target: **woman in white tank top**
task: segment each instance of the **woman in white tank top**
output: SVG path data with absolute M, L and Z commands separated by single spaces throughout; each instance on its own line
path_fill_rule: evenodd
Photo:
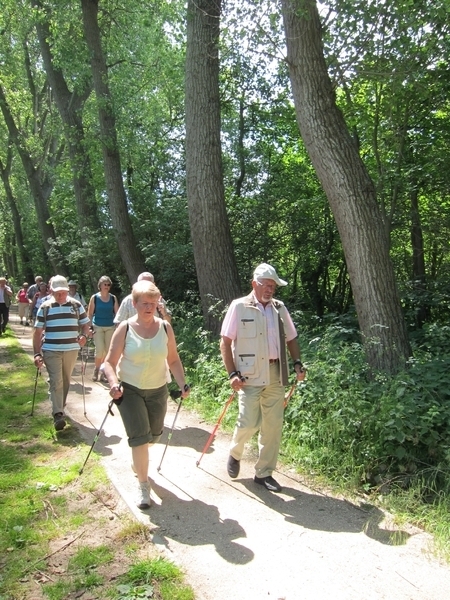
M 149 457 L 148 446 L 158 441 L 162 433 L 167 406 L 167 365 L 182 392 L 182 398 L 189 396 L 189 387 L 186 383 L 183 366 L 178 354 L 174 333 L 170 324 L 155 316 L 160 296 L 160 290 L 151 281 L 141 281 L 134 284 L 132 291 L 133 304 L 137 311 L 136 315 L 130 319 L 119 324 L 112 338 L 110 347 L 104 363 L 104 371 L 110 387 L 110 395 L 116 401 L 127 433 L 129 445 L 132 449 L 133 467 L 139 482 L 139 497 L 137 505 L 142 509 L 150 508 L 150 485 L 148 477 Z

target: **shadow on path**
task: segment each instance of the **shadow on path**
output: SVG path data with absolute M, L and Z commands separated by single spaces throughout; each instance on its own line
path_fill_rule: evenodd
M 157 534 L 163 539 L 163 543 L 169 548 L 170 544 L 169 537 L 175 541 L 190 546 L 213 545 L 217 553 L 225 560 L 230 563 L 243 565 L 253 560 L 254 554 L 251 550 L 233 540 L 246 537 L 246 532 L 236 519 L 221 519 L 217 506 L 208 504 L 190 496 L 182 490 L 190 499 L 186 500 L 181 499 L 167 489 L 152 481 L 152 496 L 159 498 L 160 504 L 153 502 L 151 509 L 151 521 L 157 528 Z
M 318 530 L 337 533 L 341 532 L 356 533 L 364 532 L 367 536 L 383 544 L 394 545 L 405 544 L 411 535 L 400 530 L 392 531 L 387 530 L 379 526 L 385 517 L 382 511 L 372 506 L 368 505 L 367 509 L 362 509 L 345 500 L 338 499 L 320 494 L 315 494 L 284 486 L 281 494 L 271 493 L 262 486 L 257 484 L 251 479 L 241 479 L 240 482 L 248 491 L 257 496 L 262 503 L 284 516 L 287 522 L 312 530 Z

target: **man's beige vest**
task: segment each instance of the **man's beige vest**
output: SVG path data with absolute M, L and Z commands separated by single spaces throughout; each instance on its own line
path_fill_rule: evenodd
M 237 337 L 233 344 L 233 355 L 236 368 L 246 378 L 249 385 L 262 386 L 270 384 L 269 352 L 266 317 L 257 307 L 253 293 L 237 301 L 236 306 L 237 330 Z M 283 320 L 283 316 L 287 311 L 283 303 L 274 299 L 271 303 L 274 312 L 276 332 L 279 341 L 280 363 L 280 381 L 283 386 L 288 385 L 288 374 L 286 348 L 286 341 Z

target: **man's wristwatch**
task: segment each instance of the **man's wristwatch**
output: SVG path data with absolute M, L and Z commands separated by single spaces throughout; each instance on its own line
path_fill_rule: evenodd
M 297 365 L 299 365 L 301 370 L 303 370 L 303 364 L 300 359 L 298 359 L 293 362 L 294 371 Z

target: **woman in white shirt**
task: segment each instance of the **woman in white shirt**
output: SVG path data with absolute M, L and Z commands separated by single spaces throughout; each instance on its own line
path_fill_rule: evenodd
M 189 396 L 189 387 L 186 383 L 183 367 L 177 351 L 175 336 L 170 324 L 155 316 L 161 291 L 150 281 L 141 281 L 134 284 L 132 291 L 133 304 L 137 311 L 136 315 L 118 326 L 112 338 L 110 347 L 104 363 L 104 371 L 110 387 L 110 395 L 117 402 L 132 451 L 133 466 L 139 481 L 139 496 L 138 507 L 144 509 L 150 507 L 150 484 L 148 478 L 149 455 L 148 446 L 157 442 L 160 438 L 163 430 L 168 398 L 167 379 L 167 365 L 182 391 L 182 398 Z

